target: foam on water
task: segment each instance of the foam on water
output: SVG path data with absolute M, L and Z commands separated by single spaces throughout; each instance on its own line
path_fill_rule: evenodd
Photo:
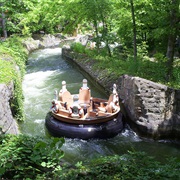
M 46 58 L 49 56 L 50 56 L 54 55 L 52 56 L 61 55 L 62 51 L 62 49 L 60 48 L 48 48 L 46 49 L 38 50 L 29 57 L 30 62 L 31 60 L 35 61 L 38 61 L 39 59 Z
M 129 128 L 131 127 L 126 127 L 128 128 L 125 128 L 121 134 L 121 136 L 123 136 L 127 138 L 131 139 L 131 141 L 138 142 L 138 141 L 142 141 L 136 133 Z
M 46 58 L 48 55 L 54 55 L 52 56 L 59 55 L 62 53 L 62 48 L 45 48 L 47 49 L 43 49 L 40 53 L 43 57 L 43 54 Z
M 46 81 L 56 74 L 58 72 L 56 72 L 57 70 L 53 71 L 41 71 L 28 74 L 25 75 L 23 83 L 23 91 L 26 98 L 25 100 L 28 100 L 28 98 L 40 97 L 41 96 L 45 93 L 49 93 L 48 92 L 46 85 Z
M 40 71 L 38 72 L 30 73 L 25 75 L 23 83 L 23 89 L 26 90 L 26 88 L 29 88 L 33 86 L 34 87 L 36 87 L 44 85 L 44 81 L 55 73 L 55 71 Z
M 40 124 L 44 123 L 44 119 L 36 119 L 34 122 L 38 124 Z

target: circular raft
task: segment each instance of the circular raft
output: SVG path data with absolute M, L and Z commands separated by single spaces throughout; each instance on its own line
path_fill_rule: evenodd
M 88 139 L 105 139 L 114 137 L 119 133 L 121 132 L 123 128 L 122 113 L 120 112 L 117 118 L 115 118 L 107 122 L 103 123 L 87 125 L 77 124 L 73 124 L 62 122 L 54 118 L 51 114 L 52 113 L 48 113 L 45 120 L 45 125 L 50 135 L 54 136 L 55 137 L 60 137 L 75 138 L 87 140 Z

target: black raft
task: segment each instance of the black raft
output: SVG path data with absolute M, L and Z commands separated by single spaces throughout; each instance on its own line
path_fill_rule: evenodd
M 109 121 L 103 123 L 93 124 L 73 124 L 62 122 L 56 119 L 52 116 L 51 112 L 49 112 L 46 117 L 45 121 L 45 125 L 50 135 L 51 135 L 55 137 L 60 137 L 75 138 L 87 140 L 90 139 L 105 139 L 114 137 L 119 133 L 121 132 L 123 128 L 122 113 L 120 112 L 117 117 Z

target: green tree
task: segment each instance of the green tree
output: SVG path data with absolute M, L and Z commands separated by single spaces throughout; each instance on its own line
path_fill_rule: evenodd
M 172 76 L 173 68 L 174 51 L 175 47 L 175 40 L 179 33 L 179 21 L 180 17 L 179 6 L 179 0 L 161 0 L 157 2 L 157 1 L 153 0 L 149 0 L 149 2 L 146 7 L 145 9 L 147 13 L 148 16 L 145 17 L 143 22 L 147 32 L 149 36 L 149 39 L 152 44 L 155 48 L 156 51 L 159 52 L 163 53 L 167 58 L 167 75 L 166 80 L 169 81 Z
M 124 48 L 128 50 L 126 55 L 130 56 L 134 55 L 134 60 L 137 56 L 142 58 L 147 51 L 160 53 L 167 57 L 167 68 L 163 69 L 167 72 L 167 81 L 173 76 L 174 52 L 175 40 L 179 32 L 179 21 L 180 17 L 179 8 L 179 0 L 137 0 L 139 1 L 133 0 L 128 1 L 122 0 L 70 0 L 25 0 L 0 0 L 1 18 L 7 22 L 3 21 L 3 28 L 4 36 L 14 33 L 17 33 L 25 35 L 29 35 L 43 31 L 46 33 L 50 33 L 63 32 L 72 35 L 79 30 L 82 32 L 93 33 L 98 51 L 102 40 L 106 45 L 106 54 L 112 57 L 112 53 L 110 50 L 109 45 L 116 41 L 117 42 L 122 44 Z M 1 17 L 5 14 L 6 18 Z
M 1 0 L 0 3 L 4 5 L 2 6 L 0 6 L 0 8 L 2 12 L 6 12 L 6 24 L 3 26 L 5 27 L 7 32 L 9 35 L 15 33 L 19 33 L 21 34 L 22 27 L 19 23 L 26 17 L 26 14 L 34 8 L 38 2 L 38 0 Z
M 90 1 L 92 0 L 87 0 L 83 1 L 83 9 L 84 13 L 82 15 L 84 16 L 85 20 L 92 24 L 95 31 L 97 47 L 99 48 L 100 44 L 100 41 L 104 41 L 106 45 L 107 50 L 109 54 L 109 56 L 111 56 L 111 52 L 109 46 L 110 40 L 111 42 L 111 38 L 110 34 L 112 29 L 112 23 L 113 23 L 111 18 L 114 10 L 113 2 L 109 0 L 97 1 L 99 0 Z M 101 37 L 100 35 L 101 33 Z

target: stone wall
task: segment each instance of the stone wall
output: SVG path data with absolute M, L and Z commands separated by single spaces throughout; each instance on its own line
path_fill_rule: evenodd
M 71 51 L 69 47 L 64 47 L 62 50 L 62 56 L 66 59 L 77 64 L 81 68 L 89 75 L 108 92 L 111 90 L 113 83 L 116 83 L 118 87 L 118 93 L 120 98 L 122 102 L 122 109 L 124 109 L 124 114 L 126 118 L 132 129 L 136 131 L 139 135 L 156 139 L 166 138 L 175 139 L 180 139 L 180 90 L 175 90 L 161 84 L 155 83 L 151 81 L 137 77 L 133 77 L 126 75 L 121 76 L 117 79 L 113 78 L 113 73 L 111 76 L 107 76 L 106 70 L 102 70 L 94 69 L 93 66 L 96 62 L 92 60 L 90 61 L 84 60 L 87 58 L 76 54 Z
M 119 90 L 119 94 L 121 98 L 124 102 L 124 106 L 127 114 L 127 116 L 130 120 L 131 125 L 136 128 L 139 133 L 144 136 L 149 136 L 155 138 L 180 138 L 180 90 L 175 90 L 161 84 L 155 83 L 151 81 L 137 77 L 133 77 L 125 75 L 120 77 L 118 81 Z
M 18 134 L 19 132 L 18 127 L 16 122 L 13 118 L 10 106 L 10 102 L 12 97 L 13 97 L 13 90 L 14 86 L 12 82 L 11 84 L 7 85 L 3 84 L 0 84 L 0 134 Z
M 95 70 L 96 69 L 92 66 L 97 62 L 91 59 L 90 61 L 86 60 L 88 58 L 83 55 L 84 54 L 79 54 L 77 55 L 76 53 L 72 52 L 69 46 L 63 46 L 62 51 L 62 57 L 70 62 L 71 64 L 74 63 L 81 69 L 82 69 L 82 72 L 84 72 L 92 78 L 93 78 L 93 84 L 94 82 L 96 83 L 102 87 L 106 93 L 110 93 L 112 89 L 113 83 L 116 83 L 117 81 L 118 80 L 114 78 L 113 74 L 108 76 L 107 75 L 107 71 L 106 69 L 102 70 L 97 69 Z

